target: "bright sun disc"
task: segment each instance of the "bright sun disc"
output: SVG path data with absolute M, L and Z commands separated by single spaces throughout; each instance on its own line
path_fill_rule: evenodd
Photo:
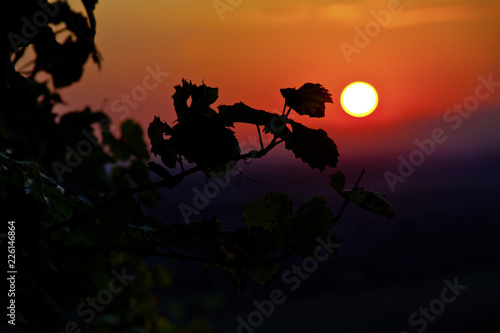
M 364 117 L 370 114 L 374 111 L 377 106 L 378 102 L 378 96 L 376 91 L 373 86 L 365 82 L 355 82 L 348 85 L 343 91 L 340 98 L 342 107 L 349 115 L 356 117 Z

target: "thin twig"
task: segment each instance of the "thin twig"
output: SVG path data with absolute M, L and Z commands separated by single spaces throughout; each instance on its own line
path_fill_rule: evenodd
M 358 179 L 354 187 L 357 188 L 361 180 L 361 179 L 363 176 L 365 172 L 365 169 L 363 169 L 359 177 L 358 178 Z
M 344 202 L 336 218 L 334 218 L 334 224 L 340 219 L 348 204 L 350 200 L 347 198 L 345 198 Z M 365 172 L 365 169 L 363 169 L 354 187 L 355 188 L 357 188 Z
M 263 142 L 260 129 L 259 125 L 256 124 L 257 129 L 260 143 L 261 147 L 261 149 L 265 149 L 264 148 Z
M 245 154 L 241 155 L 240 154 L 240 159 L 253 158 L 260 158 L 267 154 L 268 152 L 280 143 L 284 141 L 285 140 L 278 140 L 275 136 L 271 142 L 270 142 L 268 146 L 263 149 L 259 151 L 257 151 L 253 150 Z
M 181 169 L 182 172 L 185 172 L 184 166 L 182 161 L 182 157 L 179 156 L 179 159 L 178 159 Z
M 130 248 L 122 246 L 116 246 L 112 249 L 148 256 L 177 259 L 183 261 L 192 261 L 205 262 L 211 264 L 219 265 L 229 267 L 234 266 L 243 267 L 250 267 L 271 264 L 286 258 L 296 252 L 292 250 L 290 250 L 273 259 L 258 261 L 243 260 L 239 261 L 228 261 L 225 259 L 220 259 L 196 256 L 181 254 L 174 252 L 168 249 L 165 249 L 170 253 L 158 252 L 151 252 L 139 249 Z

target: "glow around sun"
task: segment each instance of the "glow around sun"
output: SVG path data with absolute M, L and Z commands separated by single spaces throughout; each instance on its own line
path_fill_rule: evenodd
M 354 82 L 348 85 L 343 91 L 340 98 L 342 107 L 349 115 L 356 117 L 363 117 L 367 116 L 373 112 L 376 108 L 378 104 L 378 95 L 374 87 L 367 83 L 357 81 L 359 82 Z

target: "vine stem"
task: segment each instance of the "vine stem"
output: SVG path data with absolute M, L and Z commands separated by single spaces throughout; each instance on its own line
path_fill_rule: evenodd
M 334 224 L 339 220 L 343 214 L 350 200 L 347 198 L 346 198 L 336 218 L 334 218 Z M 354 187 L 357 188 L 365 172 L 365 169 L 363 169 L 359 177 L 358 178 Z
M 261 149 L 262 151 L 264 148 L 264 147 L 261 133 L 260 128 L 258 124 L 256 124 L 257 129 L 260 143 Z
M 145 191 L 162 187 L 171 188 L 177 185 L 187 176 L 201 170 L 201 167 L 196 166 L 170 178 L 166 178 L 160 181 L 140 186 L 126 190 L 93 207 L 87 211 L 78 215 L 78 217 L 81 217 L 89 215 L 107 206 L 120 199 Z M 77 219 L 73 218 L 52 226 L 46 229 L 49 233 L 64 227 L 71 225 Z
M 163 180 L 129 189 L 124 191 L 93 207 L 87 211 L 78 215 L 77 217 L 87 216 L 107 206 L 120 199 L 122 199 L 144 191 L 160 188 L 172 188 L 177 185 L 187 176 L 202 170 L 199 166 L 196 166 L 172 177 L 163 179 Z M 234 162 L 251 157 L 252 158 L 260 158 L 267 154 L 270 150 L 282 142 L 284 140 L 278 140 L 275 136 L 269 145 L 259 151 L 254 150 L 246 154 L 238 156 L 240 157 Z M 70 219 L 47 228 L 46 231 L 50 233 L 54 231 L 68 226 L 77 221 L 79 219 L 75 218 Z
M 232 262 L 224 260 L 212 258 L 201 257 L 189 255 L 181 254 L 175 252 L 169 251 L 169 253 L 159 252 L 152 252 L 136 249 L 125 247 L 117 246 L 112 249 L 133 253 L 136 253 L 145 256 L 149 256 L 165 258 L 170 258 L 179 260 L 184 261 L 192 261 L 205 262 L 211 264 L 219 265 L 228 267 L 235 266 L 244 266 L 249 267 L 270 264 L 275 263 L 292 255 L 295 251 L 290 250 L 285 252 L 273 259 L 258 261 L 236 261 Z

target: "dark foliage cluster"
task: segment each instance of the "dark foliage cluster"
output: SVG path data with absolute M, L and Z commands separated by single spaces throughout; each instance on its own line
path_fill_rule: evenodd
M 100 66 L 99 55 L 94 42 L 96 23 L 93 13 L 97 0 L 82 0 L 87 16 L 74 12 L 64 0 L 55 2 L 13 1 L 10 12 L 2 12 L 2 65 L 0 69 L 0 207 L 2 221 L 16 221 L 18 239 L 16 255 L 19 265 L 16 326 L 1 324 L 13 332 L 34 332 L 63 331 L 77 327 L 83 331 L 114 332 L 198 332 L 210 330 L 205 321 L 196 319 L 181 327 L 160 314 L 152 289 L 169 289 L 173 278 L 162 265 L 146 265 L 144 258 L 152 256 L 201 262 L 205 268 L 219 268 L 238 289 L 244 289 L 249 278 L 260 284 L 266 284 L 278 276 L 280 259 L 295 253 L 303 257 L 311 256 L 317 245 L 316 237 L 326 237 L 341 216 L 347 203 L 351 202 L 372 212 L 392 217 L 392 206 L 378 194 L 357 186 L 347 191 L 343 174 L 338 171 L 331 176 L 331 187 L 346 200 L 335 217 L 324 196 L 315 196 L 294 210 L 290 197 L 275 190 L 254 201 L 245 209 L 243 225 L 235 230 L 228 230 L 218 218 L 212 218 L 189 224 L 157 219 L 143 213 L 143 205 L 152 206 L 160 199 L 157 188 L 172 188 L 194 172 L 203 172 L 208 177 L 219 177 L 230 171 L 241 160 L 263 157 L 281 143 L 297 157 L 314 169 L 324 170 L 336 167 L 339 155 L 336 145 L 323 130 L 309 128 L 288 117 L 291 111 L 311 117 L 324 117 L 326 103 L 332 103 L 330 92 L 319 84 L 306 83 L 302 87 L 281 89 L 285 104 L 282 115 L 254 109 L 242 103 L 212 107 L 218 98 L 218 89 L 185 81 L 175 87 L 173 98 L 177 121 L 171 126 L 156 116 L 147 129 L 150 146 L 143 140 L 143 129 L 130 118 L 120 124 L 120 136 L 110 132 L 111 121 L 105 112 L 88 109 L 70 111 L 59 117 L 54 111 L 54 106 L 63 102 L 55 89 L 73 84 L 81 78 L 84 66 L 90 59 Z M 82 305 L 88 297 L 108 288 L 110 279 L 123 269 L 136 277 L 119 295 L 121 301 L 108 304 L 96 315 L 81 315 Z M 266 147 L 243 154 L 233 129 L 241 123 L 254 125 L 260 137 L 264 131 L 274 137 Z M 27 62 L 25 54 L 31 47 L 36 57 Z M 48 18 L 43 26 L 36 25 L 41 16 Z M 163 179 L 153 183 L 150 171 Z M 150 152 L 159 157 L 161 164 L 151 160 Z M 39 83 L 40 74 L 51 79 Z M 26 26 L 34 18 L 33 29 Z

